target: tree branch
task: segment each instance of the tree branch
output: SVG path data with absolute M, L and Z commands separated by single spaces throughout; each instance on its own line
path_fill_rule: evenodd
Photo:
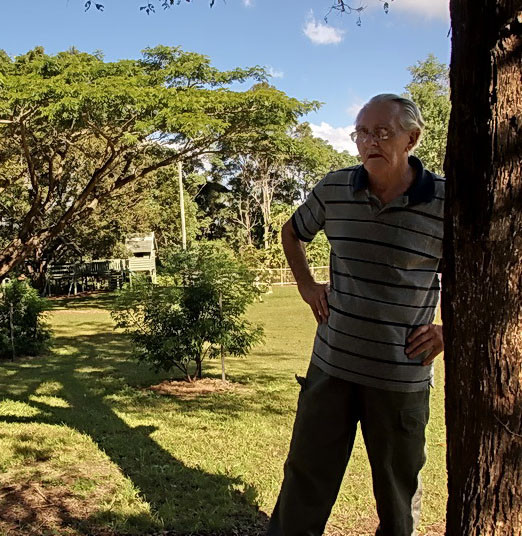
M 25 158 L 27 163 L 31 184 L 36 195 L 38 191 L 38 185 L 36 179 L 35 170 L 35 166 L 31 156 L 27 141 L 27 133 L 25 125 L 23 120 L 21 118 L 20 123 L 20 130 L 23 150 Z

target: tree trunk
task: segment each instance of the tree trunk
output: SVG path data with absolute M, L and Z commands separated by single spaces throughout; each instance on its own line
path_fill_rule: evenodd
M 46 282 L 46 276 L 49 259 L 43 254 L 44 250 L 38 246 L 34 251 L 31 260 L 26 265 L 25 269 L 31 279 L 31 285 L 41 292 L 44 290 Z
M 250 200 L 247 199 L 245 212 L 243 213 L 245 214 L 244 223 L 246 231 L 247 245 L 251 247 L 253 245 L 252 240 L 252 228 L 251 217 L 250 210 L 251 212 Z
M 8 273 L 22 262 L 39 246 L 47 241 L 53 236 L 52 233 L 45 232 L 37 236 L 33 236 L 25 241 L 19 238 L 15 239 L 2 250 L 0 252 L 0 282 L 8 275 Z
M 447 183 L 442 314 L 445 338 L 447 451 L 448 459 L 448 479 L 447 536 L 520 536 L 522 532 L 522 388 L 521 384 L 522 344 L 522 166 L 521 162 L 522 140 L 522 1 L 504 0 L 450 0 L 452 25 L 451 92 L 452 104 L 445 169 Z
M 268 249 L 270 244 L 270 227 L 271 203 L 271 199 L 268 182 L 268 178 L 264 177 L 261 184 L 262 190 L 262 204 L 263 226 L 263 235 L 264 249 Z

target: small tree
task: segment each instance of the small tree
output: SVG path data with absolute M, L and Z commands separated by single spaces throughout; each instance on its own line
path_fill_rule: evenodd
M 35 289 L 23 281 L 14 280 L 1 288 L 0 293 L 0 359 L 13 358 L 17 355 L 37 355 L 47 348 L 51 333 L 44 320 L 44 313 L 47 308 L 46 300 L 40 297 Z
M 192 381 L 202 377 L 202 363 L 205 358 L 211 359 L 226 355 L 246 356 L 252 347 L 262 339 L 263 332 L 262 327 L 252 324 L 244 318 L 246 309 L 261 292 L 254 284 L 255 276 L 242 262 L 236 259 L 233 252 L 224 246 L 205 244 L 183 251 L 174 252 L 166 259 L 167 285 L 160 287 L 140 280 L 133 288 L 124 290 L 117 302 L 113 315 L 117 325 L 129 333 L 137 348 L 137 358 L 149 363 L 157 370 L 171 371 L 174 367 L 180 369 L 187 380 Z

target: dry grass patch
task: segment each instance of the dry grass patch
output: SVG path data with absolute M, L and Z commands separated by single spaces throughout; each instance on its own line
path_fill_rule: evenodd
M 48 425 L 25 424 L 15 426 L 10 434 L 1 436 L 0 441 L 4 457 L 11 453 L 9 460 L 0 461 L 5 469 L 0 475 L 0 536 L 40 536 L 44 535 L 75 536 L 88 534 L 92 536 L 106 536 L 114 534 L 113 527 L 108 527 L 107 518 L 129 510 L 146 513 L 147 509 L 137 498 L 124 477 L 105 455 L 99 451 L 90 439 L 70 429 L 53 427 Z
M 106 502 L 108 497 L 116 492 L 116 487 L 110 481 L 109 475 L 101 468 L 93 468 L 92 465 L 75 468 L 74 474 L 63 471 L 51 473 L 41 462 L 25 468 L 24 472 L 13 472 L 3 475 L 0 487 L 0 534 L 10 536 L 23 534 L 27 536 L 47 534 L 57 534 L 65 536 L 73 536 L 84 534 L 85 524 L 89 525 L 89 534 L 103 535 L 111 533 L 103 528 L 93 526 L 89 519 L 100 510 L 100 504 Z
M 357 520 L 354 524 L 353 520 L 345 519 L 340 527 L 337 523 L 330 521 L 327 525 L 325 532 L 325 536 L 374 536 L 379 522 L 377 516 L 363 517 Z M 351 524 L 356 526 L 353 528 L 349 529 L 343 528 Z
M 424 536 L 444 536 L 446 533 L 446 526 L 445 522 L 440 521 L 427 527 L 426 532 L 421 533 Z
M 80 534 L 73 526 L 79 522 L 88 518 L 91 510 L 84 498 L 75 497 L 71 492 L 67 484 L 53 487 L 43 487 L 40 482 L 33 480 L 19 481 L 11 485 L 4 485 L 0 490 L 0 529 L 4 535 L 13 535 L 24 534 L 28 536 L 52 533 L 68 536 Z

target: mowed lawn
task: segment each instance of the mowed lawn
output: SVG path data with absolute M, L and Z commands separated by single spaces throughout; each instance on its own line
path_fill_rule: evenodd
M 250 309 L 250 319 L 265 324 L 266 342 L 245 359 L 227 358 L 227 373 L 234 386 L 226 391 L 210 391 L 196 396 L 159 393 L 149 388 L 174 375 L 154 372 L 130 358 L 132 349 L 126 336 L 114 331 L 108 309 L 113 296 L 105 295 L 54 301 L 49 318 L 55 334 L 52 350 L 44 357 L 0 363 L 0 535 L 69 535 L 152 534 L 156 533 L 233 535 L 244 536 L 262 534 L 279 489 L 299 391 L 294 374 L 305 374 L 313 340 L 314 319 L 294 287 L 277 289 Z M 432 410 L 428 433 L 428 462 L 423 472 L 424 494 L 421 534 L 443 534 L 446 488 L 442 361 L 439 356 L 436 371 L 437 386 L 432 392 Z M 373 535 L 376 524 L 369 469 L 362 442 L 359 437 L 326 533 L 332 535 Z M 220 378 L 220 363 L 207 361 L 203 374 L 213 378 Z

